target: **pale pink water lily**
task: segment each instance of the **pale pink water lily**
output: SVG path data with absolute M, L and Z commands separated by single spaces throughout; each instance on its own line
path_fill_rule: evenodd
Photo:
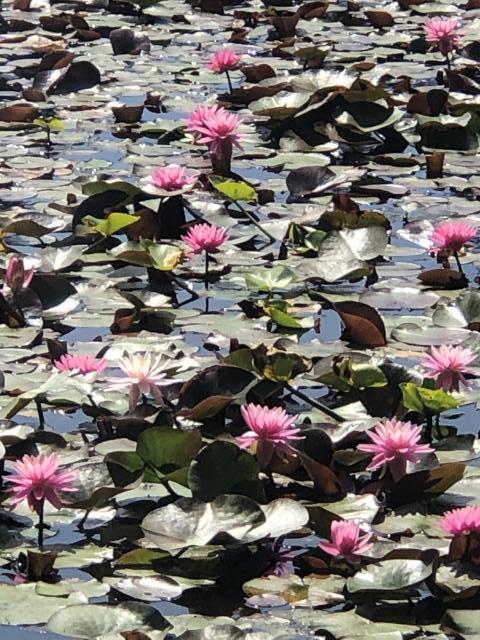
M 235 439 L 239 446 L 246 449 L 256 444 L 256 454 L 261 468 L 266 469 L 276 451 L 287 455 L 296 455 L 295 449 L 289 444 L 293 441 L 304 439 L 299 435 L 300 429 L 292 426 L 296 420 L 295 416 L 290 416 L 281 408 L 271 408 L 251 403 L 240 407 L 243 419 L 250 430 Z
M 470 384 L 464 375 L 475 375 L 475 371 L 468 366 L 474 361 L 475 356 L 470 349 L 459 346 L 443 345 L 439 347 L 431 347 L 430 352 L 425 355 L 421 362 L 422 366 L 427 370 L 425 376 L 436 380 L 438 386 L 446 392 L 459 391 L 460 383 L 466 386 Z
M 320 542 L 319 547 L 325 552 L 334 557 L 339 557 L 343 558 L 349 562 L 358 562 L 363 555 L 373 546 L 371 542 L 373 535 L 372 533 L 363 533 L 359 522 L 355 520 L 334 520 L 331 524 L 331 542 Z
M 196 138 L 197 142 L 209 145 L 210 151 L 217 152 L 222 143 L 226 142 L 242 150 L 240 143 L 243 135 L 237 131 L 242 123 L 242 119 L 237 115 L 228 111 L 217 105 L 205 107 L 199 107 L 191 113 L 187 125 L 187 131 L 193 133 Z
M 119 359 L 118 365 L 124 375 L 123 377 L 110 378 L 111 388 L 115 390 L 129 389 L 129 411 L 133 412 L 142 394 L 145 395 L 151 395 L 158 403 L 163 405 L 163 398 L 160 386 L 170 385 L 173 381 L 168 379 L 165 370 L 165 362 L 161 356 L 154 357 L 149 353 L 147 354 L 141 354 L 127 355 Z
M 467 535 L 474 532 L 480 532 L 480 506 L 476 505 L 472 505 L 447 511 L 444 515 L 440 523 L 444 531 L 453 536 L 460 535 Z
M 232 49 L 223 49 L 214 53 L 208 66 L 214 73 L 223 73 L 229 71 L 236 70 L 242 60 L 242 56 L 238 54 Z
M 171 164 L 166 166 L 156 168 L 151 177 L 151 184 L 155 187 L 167 191 L 176 191 L 181 190 L 197 181 L 197 175 L 187 175 L 185 167 L 175 164 Z
M 203 252 L 212 253 L 216 251 L 229 237 L 224 227 L 219 227 L 205 223 L 197 224 L 190 227 L 187 234 L 180 238 L 189 246 L 191 253 L 196 254 Z
M 459 221 L 445 221 L 437 225 L 434 229 L 430 239 L 432 251 L 437 252 L 451 252 L 456 254 L 461 251 L 463 247 L 473 239 L 477 233 L 477 228 L 465 222 Z
M 12 486 L 8 489 L 13 496 L 11 506 L 13 510 L 26 499 L 31 510 L 40 515 L 43 513 L 43 505 L 46 499 L 53 507 L 60 509 L 63 503 L 58 493 L 63 492 L 71 492 L 76 490 L 72 485 L 76 478 L 76 473 L 72 471 L 62 471 L 59 467 L 59 460 L 56 453 L 46 454 L 42 452 L 39 456 L 24 455 L 22 459 L 12 464 L 13 470 L 5 477 Z
M 383 467 L 388 467 L 395 481 L 405 475 L 407 462 L 418 463 L 423 456 L 434 450 L 427 444 L 420 444 L 421 434 L 421 427 L 413 425 L 409 422 L 403 422 L 393 418 L 384 424 L 379 422 L 374 429 L 365 432 L 373 443 L 369 444 L 361 444 L 357 446 L 357 450 L 368 453 L 373 453 L 374 455 L 367 469 L 374 470 Z
M 22 289 L 27 288 L 30 284 L 36 271 L 34 268 L 27 270 L 25 269 L 23 259 L 15 255 L 11 258 L 9 260 L 7 264 L 3 288 L 2 289 L 2 293 L 7 293 L 10 291 L 13 293 L 17 293 Z
M 58 360 L 54 361 L 55 368 L 60 371 L 76 371 L 84 375 L 90 373 L 103 371 L 107 365 L 107 361 L 104 359 L 99 359 L 89 355 L 79 355 L 63 354 Z
M 445 18 L 436 16 L 427 20 L 423 27 L 426 37 L 426 41 L 438 47 L 441 53 L 446 56 L 460 43 L 462 33 L 459 27 L 461 22 L 455 18 Z

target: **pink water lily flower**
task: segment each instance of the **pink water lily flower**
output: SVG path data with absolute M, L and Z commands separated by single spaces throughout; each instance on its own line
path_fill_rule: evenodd
M 223 142 L 233 146 L 242 149 L 240 142 L 243 136 L 238 130 L 243 120 L 237 115 L 228 111 L 217 105 L 212 106 L 199 107 L 190 114 L 186 129 L 195 135 L 197 142 L 205 144 L 209 146 L 210 151 L 218 152 Z
M 459 535 L 467 535 L 473 532 L 480 533 L 480 506 L 475 505 L 473 506 L 468 506 L 447 511 L 444 515 L 440 523 L 442 528 L 449 534 L 454 536 Z
M 425 40 L 437 46 L 441 53 L 446 56 L 458 45 L 463 34 L 459 28 L 460 22 L 457 18 L 445 18 L 436 16 L 427 20 L 423 27 L 426 35 Z
M 447 221 L 439 224 L 435 227 L 431 236 L 431 241 L 432 251 L 436 252 L 441 251 L 447 251 L 455 254 L 461 251 L 461 249 L 475 237 L 477 233 L 477 228 L 465 222 L 457 221 Z
M 393 418 L 384 424 L 379 422 L 374 429 L 365 432 L 373 443 L 357 445 L 357 449 L 362 452 L 373 453 L 374 457 L 366 469 L 373 470 L 383 467 L 388 467 L 395 481 L 405 476 L 407 462 L 418 463 L 424 455 L 434 451 L 428 444 L 420 444 L 421 434 L 421 427 L 413 425 L 409 422 L 403 422 Z
M 10 292 L 17 293 L 22 289 L 27 288 L 30 284 L 36 271 L 34 268 L 27 270 L 25 270 L 23 259 L 15 255 L 11 258 L 9 260 L 7 264 L 3 288 L 2 289 L 3 294 Z
M 331 522 L 331 542 L 319 542 L 320 549 L 332 556 L 343 558 L 349 562 L 358 562 L 363 554 L 364 554 L 373 546 L 371 542 L 373 535 L 372 533 L 363 533 L 358 521 L 354 520 L 336 520 Z
M 426 377 L 435 379 L 441 389 L 446 392 L 459 391 L 459 387 L 460 383 L 469 387 L 469 382 L 464 375 L 474 375 L 475 371 L 468 366 L 475 360 L 475 355 L 467 348 L 463 348 L 459 346 L 443 345 L 439 347 L 431 347 L 430 352 L 424 356 L 421 362 L 422 366 L 427 370 Z
M 224 227 L 219 227 L 205 223 L 200 224 L 196 224 L 190 227 L 187 234 L 180 238 L 189 246 L 191 253 L 196 254 L 203 252 L 212 253 L 216 251 L 229 237 Z
M 167 376 L 165 372 L 165 362 L 160 355 L 155 358 L 154 359 L 150 353 L 141 355 L 127 355 L 120 359 L 118 364 L 124 375 L 123 377 L 109 378 L 113 390 L 129 389 L 129 411 L 133 412 L 141 395 L 151 395 L 158 403 L 163 405 L 163 398 L 160 386 L 171 384 L 172 382 Z
M 75 355 L 65 354 L 53 363 L 58 371 L 77 371 L 84 375 L 89 373 L 102 371 L 107 365 L 107 361 L 104 359 L 99 359 L 89 355 Z
M 76 490 L 72 485 L 76 478 L 76 473 L 72 471 L 63 471 L 59 469 L 59 461 L 56 453 L 47 454 L 42 453 L 37 456 L 26 455 L 19 461 L 12 464 L 13 469 L 6 477 L 12 486 L 8 489 L 13 496 L 11 508 L 15 508 L 26 499 L 31 510 L 40 515 L 43 511 L 43 505 L 45 500 L 58 509 L 63 505 L 58 492 L 71 492 Z
M 299 435 L 300 429 L 292 427 L 296 418 L 287 414 L 283 408 L 271 408 L 251 403 L 240 407 L 243 419 L 250 430 L 235 439 L 239 446 L 246 449 L 256 444 L 256 454 L 261 468 L 266 469 L 272 458 L 275 451 L 288 455 L 296 454 L 295 449 L 289 444 L 293 441 L 304 439 Z
M 197 176 L 188 176 L 184 167 L 176 164 L 171 164 L 166 166 L 156 168 L 151 178 L 152 185 L 160 189 L 167 191 L 175 191 L 180 190 L 192 184 L 197 180 Z
M 214 54 L 208 66 L 214 73 L 223 73 L 237 69 L 243 57 L 231 49 L 222 49 Z

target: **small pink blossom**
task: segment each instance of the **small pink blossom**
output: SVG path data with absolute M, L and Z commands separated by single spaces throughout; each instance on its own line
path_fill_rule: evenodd
M 467 223 L 459 221 L 448 221 L 438 224 L 434 229 L 431 238 L 432 251 L 436 252 L 441 251 L 449 251 L 453 253 L 458 253 L 464 245 L 470 242 L 477 235 L 477 229 L 473 226 Z
M 212 253 L 216 251 L 229 237 L 224 227 L 219 227 L 205 223 L 200 224 L 196 224 L 190 227 L 187 234 L 180 237 L 189 247 L 193 254 L 197 254 L 203 252 Z
M 74 471 L 60 471 L 59 466 L 59 461 L 56 453 L 47 454 L 43 453 L 37 456 L 25 455 L 20 461 L 12 463 L 13 471 L 6 476 L 12 486 L 9 490 L 14 496 L 11 506 L 12 509 L 16 508 L 22 501 L 27 500 L 30 509 L 38 514 L 42 511 L 45 499 L 58 509 L 63 505 L 58 493 L 76 491 L 72 484 L 77 477 Z
M 420 444 L 421 432 L 421 426 L 414 426 L 409 422 L 403 422 L 393 418 L 384 424 L 378 422 L 375 428 L 366 432 L 374 444 L 361 444 L 356 447 L 360 451 L 375 454 L 367 469 L 372 470 L 382 467 L 388 467 L 396 481 L 406 474 L 406 462 L 419 463 L 422 456 L 434 450 L 427 444 Z
M 335 557 L 341 557 L 350 562 L 358 562 L 363 554 L 364 554 L 374 545 L 370 542 L 374 534 L 365 532 L 362 536 L 362 531 L 359 523 L 355 520 L 336 520 L 331 522 L 331 542 L 323 542 L 319 543 L 319 547 L 325 552 Z
M 75 355 L 65 354 L 53 363 L 58 371 L 77 371 L 84 375 L 89 373 L 102 371 L 107 365 L 107 361 L 104 359 L 98 359 L 89 355 Z
M 165 371 L 165 363 L 160 356 L 153 360 L 151 354 L 145 354 L 143 355 L 137 355 L 125 356 L 119 360 L 119 367 L 122 371 L 125 377 L 116 377 L 109 380 L 114 390 L 120 390 L 125 388 L 129 388 L 129 411 L 133 412 L 142 394 L 146 395 L 151 394 L 158 403 L 163 405 L 163 398 L 160 386 L 171 384 L 172 381 L 167 378 Z
M 191 113 L 187 125 L 186 130 L 194 134 L 197 142 L 208 145 L 211 152 L 217 153 L 223 144 L 227 143 L 230 147 L 235 146 L 241 150 L 240 140 L 244 136 L 238 132 L 238 128 L 242 123 L 242 119 L 238 116 L 225 110 L 224 108 L 217 105 L 205 107 L 199 107 Z
M 459 43 L 463 34 L 459 28 L 460 21 L 455 18 L 445 18 L 436 16 L 427 20 L 423 27 L 426 34 L 426 41 L 437 46 L 440 51 L 443 55 L 448 55 Z
M 22 289 L 27 288 L 30 284 L 36 271 L 34 268 L 27 270 L 25 270 L 23 259 L 15 255 L 8 260 L 5 276 L 4 284 L 2 290 L 3 294 L 10 292 L 17 293 Z
M 214 73 L 221 73 L 237 69 L 243 57 L 230 49 L 222 49 L 214 54 L 208 66 Z
M 151 183 L 153 186 L 166 191 L 175 191 L 180 190 L 192 184 L 197 180 L 197 176 L 188 176 L 184 167 L 176 164 L 171 164 L 166 166 L 156 168 L 151 178 Z
M 480 532 L 480 506 L 474 505 L 476 506 L 468 506 L 447 511 L 444 515 L 440 523 L 442 528 L 449 534 L 454 536 L 459 535 L 467 535 L 473 532 Z
M 459 391 L 459 387 L 460 383 L 469 387 L 469 383 L 464 375 L 474 375 L 475 371 L 468 366 L 474 361 L 475 355 L 467 348 L 463 348 L 459 346 L 443 345 L 439 347 L 431 347 L 430 352 L 424 356 L 421 362 L 422 366 L 427 370 L 426 377 L 435 379 L 441 389 L 446 392 Z
M 246 424 L 250 430 L 235 439 L 241 448 L 248 448 L 256 443 L 257 448 L 256 453 L 260 466 L 265 469 L 270 462 L 275 451 L 288 455 L 295 455 L 295 449 L 290 445 L 290 441 L 303 439 L 298 434 L 301 429 L 292 427 L 296 418 L 288 415 L 283 408 L 271 408 L 251 403 L 241 406 L 241 414 Z

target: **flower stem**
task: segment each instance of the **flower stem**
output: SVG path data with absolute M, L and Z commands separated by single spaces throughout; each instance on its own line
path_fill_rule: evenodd
M 44 500 L 42 500 L 39 507 L 38 514 L 39 518 L 38 527 L 38 541 L 37 539 L 39 549 L 41 550 L 43 546 L 44 538 Z
M 322 403 L 309 397 L 309 396 L 298 390 L 288 383 L 286 383 L 285 387 L 291 394 L 295 395 L 309 404 L 313 407 L 318 409 L 330 417 L 339 422 L 344 422 L 345 419 L 333 410 L 328 407 Z
M 35 403 L 37 411 L 39 422 L 39 430 L 43 430 L 45 426 L 45 421 L 44 414 L 41 402 L 38 396 L 35 399 Z
M 208 251 L 205 251 L 205 276 L 204 280 L 205 284 L 205 290 L 208 291 L 209 285 L 208 279 L 209 275 L 209 255 Z M 205 313 L 209 313 L 209 297 L 207 294 L 205 301 Z
M 426 413 L 425 418 L 425 432 L 424 430 L 425 437 L 428 442 L 432 442 L 433 436 L 432 437 L 433 425 L 433 421 L 432 416 L 430 413 Z
M 227 69 L 226 74 L 229 90 L 230 95 L 231 94 L 233 93 L 233 89 L 229 72 Z
M 402 458 L 394 458 L 391 462 L 387 463 L 394 482 L 398 482 L 403 477 L 406 475 L 406 471 L 407 463 L 406 459 Z
M 208 280 L 209 270 L 209 255 L 208 251 L 205 251 L 205 274 L 204 279 L 205 289 L 208 290 L 209 286 Z
M 275 497 L 276 493 L 276 487 L 275 482 L 273 477 L 273 473 L 269 466 L 265 469 L 265 473 L 267 477 L 268 485 L 268 489 L 270 490 L 272 498 L 273 497 Z
M 462 269 L 461 263 L 459 259 L 458 252 L 456 251 L 455 250 L 454 255 L 455 259 L 458 269 L 460 273 L 464 274 L 463 267 Z
M 255 219 L 253 215 L 244 208 L 238 201 L 234 200 L 234 202 L 242 213 L 266 236 L 272 241 L 270 242 L 276 242 L 276 238 L 263 228 L 259 222 Z

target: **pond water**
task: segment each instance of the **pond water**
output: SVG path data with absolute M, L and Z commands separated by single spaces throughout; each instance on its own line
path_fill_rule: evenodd
M 0 640 L 80 638 L 110 640 L 196 640 L 302 638 L 474 638 L 480 629 L 477 538 L 480 521 L 468 522 L 452 544 L 441 517 L 445 510 L 478 502 L 478 433 L 480 293 L 477 286 L 479 206 L 478 123 L 480 11 L 475 2 L 280 2 L 201 0 L 58 2 L 15 0 L 0 4 L 0 214 L 3 287 L 0 292 L 0 370 L 4 376 L 0 398 L 0 440 L 4 489 L 0 517 Z M 43 527 L 24 501 L 13 510 L 9 479 L 18 459 L 52 453 L 74 475 L 73 486 L 60 493 L 60 510 L 46 502 Z M 395 418 L 422 426 L 414 442 L 429 449 L 416 456 L 411 441 L 376 468 L 361 450 L 377 421 Z M 244 416 L 247 403 L 283 409 L 294 417 L 274 440 Z M 200 222 L 225 227 L 229 237 L 217 246 L 193 255 L 183 237 Z M 184 128 L 192 111 L 217 103 L 242 120 L 233 126 L 206 116 L 197 132 Z M 440 52 L 446 41 L 425 41 L 425 20 L 459 15 L 462 29 L 451 20 L 447 59 Z M 335 537 L 331 523 L 343 518 L 361 539 L 333 554 L 320 545 Z M 59 371 L 58 362 L 66 353 L 106 359 L 97 372 Z M 167 187 L 148 182 L 156 168 L 180 164 L 194 180 Z M 435 245 L 433 231 L 442 222 L 469 224 L 464 240 Z M 447 383 L 430 376 L 424 355 L 434 347 L 446 348 Z M 234 53 L 229 79 L 208 66 L 221 49 Z M 151 353 L 150 379 L 122 361 L 142 353 Z M 35 556 L 39 531 L 44 533 L 43 556 Z M 408 465 L 400 472 L 395 464 L 409 450 Z M 247 427 L 258 435 L 245 445 Z

